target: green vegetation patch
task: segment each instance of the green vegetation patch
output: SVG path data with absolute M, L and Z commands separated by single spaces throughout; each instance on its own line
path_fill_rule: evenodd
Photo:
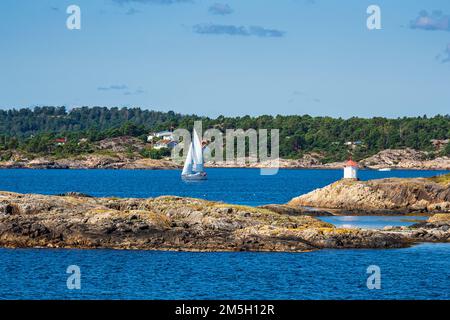
M 88 107 L 74 108 L 69 111 L 62 107 L 47 107 L 26 108 L 24 109 L 0 110 L 0 151 L 19 151 L 23 154 L 36 154 L 59 157 L 66 157 L 72 155 L 95 153 L 95 142 L 108 138 L 127 136 L 138 138 L 145 144 L 149 133 L 180 128 L 192 130 L 194 120 L 202 120 L 203 129 L 217 128 L 224 132 L 228 129 L 269 129 L 278 129 L 280 136 L 280 157 L 296 159 L 307 153 L 319 153 L 324 163 L 346 160 L 351 152 L 353 160 L 359 160 L 373 155 L 382 150 L 391 149 L 411 148 L 428 152 L 429 157 L 450 155 L 450 144 L 446 144 L 442 149 L 436 149 L 430 140 L 444 140 L 450 138 L 450 115 L 438 115 L 431 118 L 425 117 L 406 117 L 394 119 L 375 117 L 370 119 L 353 117 L 348 119 L 325 117 L 314 117 L 307 115 L 272 116 L 270 115 L 234 117 L 221 116 L 214 118 L 178 114 L 172 111 L 160 112 L 135 108 L 124 108 Z M 167 151 L 153 151 L 145 148 L 139 155 L 148 158 L 159 159 L 167 156 Z M 1 158 L 5 161 L 11 157 L 11 153 L 5 153 Z
M 450 182 L 450 173 L 448 174 L 446 174 L 433 177 L 429 178 L 431 180 L 437 183 L 444 184 L 449 184 Z

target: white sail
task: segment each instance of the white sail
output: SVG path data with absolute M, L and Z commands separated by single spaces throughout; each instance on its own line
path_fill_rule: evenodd
M 202 172 L 204 171 L 203 166 L 203 151 L 200 139 L 195 129 L 194 129 L 192 145 L 193 147 L 193 155 L 194 167 L 194 171 L 198 172 Z
M 193 144 L 191 143 L 189 147 L 188 153 L 186 158 L 185 161 L 183 169 L 182 174 L 183 175 L 191 174 L 192 172 L 193 154 L 192 150 L 193 148 Z
M 204 162 L 203 157 L 203 151 L 200 138 L 194 128 L 193 139 L 190 144 L 187 156 L 185 161 L 183 170 L 182 175 L 183 180 L 206 180 L 208 175 L 204 172 L 203 163 Z

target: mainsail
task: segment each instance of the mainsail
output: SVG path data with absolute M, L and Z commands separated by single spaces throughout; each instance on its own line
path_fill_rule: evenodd
M 193 151 L 194 171 L 197 172 L 203 172 L 203 151 L 200 139 L 195 129 L 194 129 L 192 145 L 193 147 Z
M 188 153 L 185 161 L 182 173 L 183 176 L 189 175 L 195 173 L 200 173 L 204 171 L 203 164 L 203 152 L 201 142 L 199 136 L 194 128 L 193 139 L 189 147 Z

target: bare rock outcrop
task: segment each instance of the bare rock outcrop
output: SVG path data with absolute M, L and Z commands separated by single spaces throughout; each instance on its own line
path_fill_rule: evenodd
M 450 183 L 444 175 L 441 179 L 439 177 L 431 179 L 422 178 L 408 179 L 402 179 L 396 178 L 371 180 L 367 181 L 341 180 L 336 182 L 323 188 L 315 190 L 309 193 L 293 199 L 288 204 L 292 206 L 304 206 L 329 209 L 337 209 L 355 213 L 398 213 L 421 212 L 450 212 Z
M 280 214 L 298 216 L 302 215 L 313 216 L 332 216 L 333 214 L 325 210 L 320 210 L 313 208 L 301 207 L 288 205 L 276 204 L 271 204 L 267 205 L 263 205 L 259 207 L 261 208 L 266 209 L 276 212 Z
M 450 157 L 438 157 L 433 159 L 429 159 L 429 153 L 408 148 L 406 149 L 389 149 L 381 151 L 375 155 L 358 162 L 361 166 L 374 169 L 387 168 L 410 169 L 426 169 L 433 170 L 437 169 L 446 170 L 450 170 Z
M 322 164 L 323 155 L 318 153 L 312 152 L 314 153 L 308 153 L 304 155 L 298 159 L 287 159 L 279 158 L 274 160 L 258 161 L 255 157 L 254 161 L 250 161 L 247 158 L 245 163 L 240 163 L 231 161 L 229 162 L 224 161 L 222 162 L 214 162 L 210 161 L 205 164 L 206 167 L 237 168 L 245 167 L 248 168 L 288 168 L 292 169 L 297 168 L 319 168 L 325 165 Z
M 426 221 L 418 223 L 413 225 L 408 228 L 402 227 L 394 227 L 391 231 L 397 232 L 402 235 L 415 242 L 450 242 L 450 216 L 449 212 L 444 214 L 436 214 L 432 216 Z
M 160 159 L 162 160 L 149 159 L 137 156 L 134 159 L 120 153 L 111 155 L 107 154 L 91 154 L 68 158 L 60 159 L 52 159 L 44 157 L 40 157 L 29 161 L 24 161 L 14 162 L 10 161 L 6 162 L 0 162 L 0 168 L 14 168 L 37 169 L 179 169 L 180 165 L 172 161 Z
M 151 199 L 92 198 L 82 194 L 70 193 L 63 196 L 54 196 L 23 194 L 0 192 L 0 247 L 98 248 L 201 251 L 284 251 L 297 252 L 325 248 L 382 248 L 403 247 L 410 244 L 409 240 L 400 235 L 386 234 L 380 231 L 340 229 L 310 216 L 280 213 L 269 209 L 232 205 L 196 199 L 175 197 L 162 197 Z
M 94 144 L 95 148 L 99 150 L 107 150 L 113 152 L 118 152 L 122 153 L 132 151 L 139 151 L 145 148 L 145 143 L 141 140 L 137 138 L 129 136 L 121 136 L 119 137 L 107 138 L 99 141 Z

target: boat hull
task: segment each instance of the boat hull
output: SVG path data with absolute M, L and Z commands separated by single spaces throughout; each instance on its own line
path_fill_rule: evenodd
M 203 172 L 202 173 L 198 173 L 182 175 L 182 179 L 185 180 L 207 180 L 207 174 Z

